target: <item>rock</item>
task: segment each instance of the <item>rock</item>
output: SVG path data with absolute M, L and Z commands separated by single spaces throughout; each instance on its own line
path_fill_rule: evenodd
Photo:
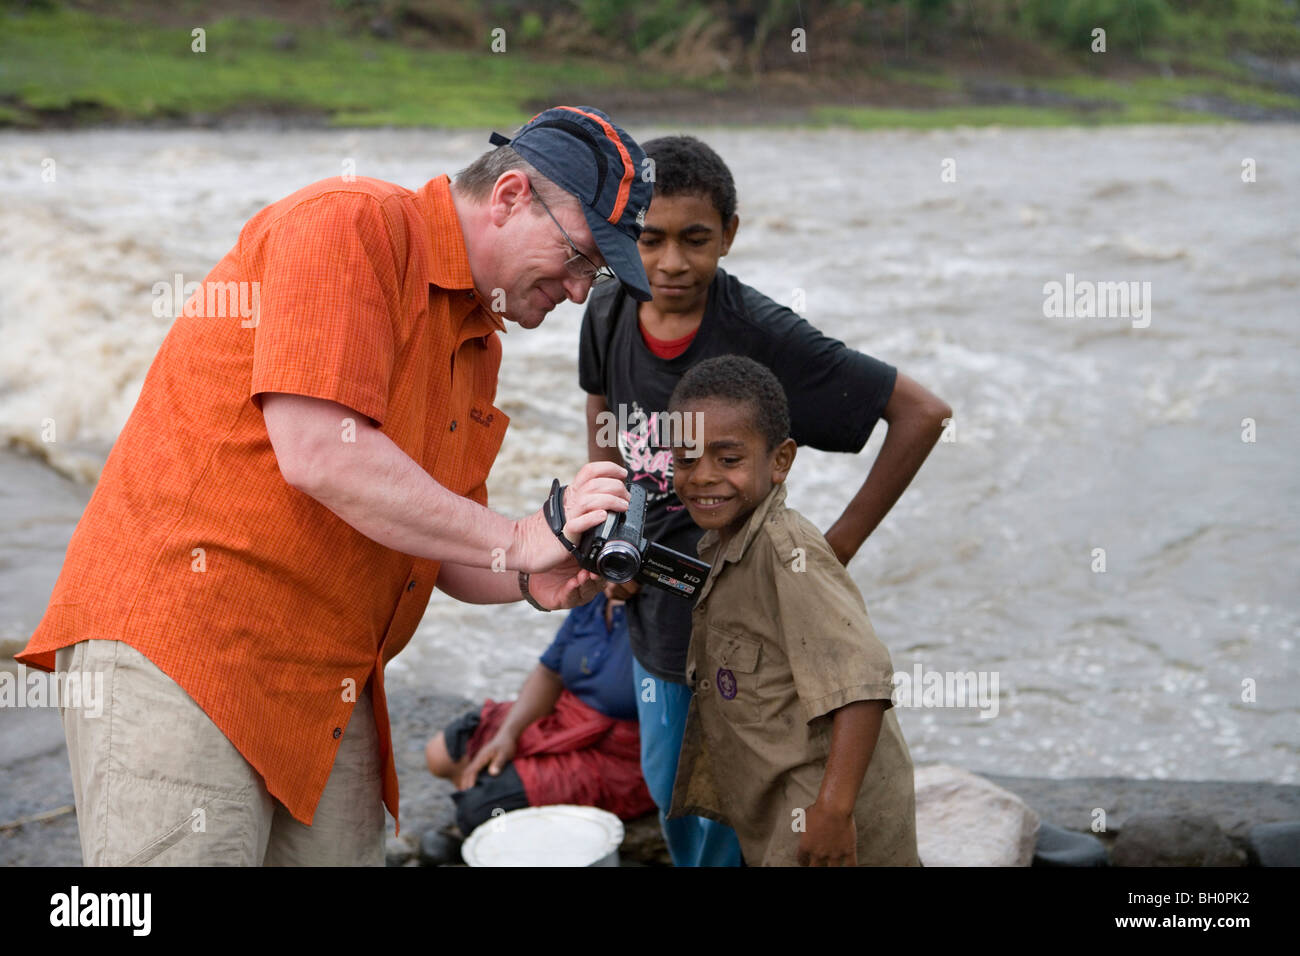
M 0 707 L 0 802 L 0 867 L 31 866 L 81 866 L 83 861 L 75 812 L 66 809 L 75 803 L 64 729 L 56 707 Z M 18 675 L 17 665 L 12 665 L 10 672 Z M 0 673 L 7 669 L 0 661 Z
M 1257 825 L 1250 830 L 1247 840 L 1247 851 L 1250 864 L 1254 866 L 1273 867 L 1300 867 L 1300 822 L 1279 822 Z
M 434 866 L 457 865 L 463 862 L 461 852 L 462 839 L 444 831 L 430 829 L 425 831 L 420 840 L 418 855 L 420 864 L 426 866 Z
M 296 35 L 290 32 L 284 32 L 273 37 L 272 42 L 272 46 L 276 49 L 282 51 L 290 51 L 296 49 L 298 44 Z
M 1049 823 L 1042 823 L 1038 833 L 1032 865 L 1047 867 L 1101 867 L 1110 865 L 1105 846 L 1093 835 L 1064 829 Z
M 429 737 L 472 706 L 468 699 L 438 692 L 422 685 L 414 685 L 404 680 L 400 671 L 390 667 L 386 684 L 395 760 L 400 782 L 401 839 L 411 841 L 414 861 L 418 861 L 419 837 L 428 830 L 444 830 L 455 825 L 455 806 L 450 798 L 453 788 L 451 782 L 434 777 L 429 771 L 425 757 L 425 746 Z M 387 819 L 388 836 L 394 836 L 394 822 L 390 815 Z
M 624 822 L 625 835 L 619 851 L 620 865 L 672 866 L 672 861 L 662 834 L 657 810 L 633 820 Z
M 1039 819 L 1036 813 L 1016 795 L 975 774 L 946 764 L 919 768 L 915 771 L 916 823 L 919 854 L 924 866 L 1028 866 L 1033 858 Z
M 1234 846 L 1211 816 L 1204 814 L 1178 814 L 1142 813 L 1131 817 L 1119 831 L 1110 857 L 1115 866 L 1243 866 L 1246 862 L 1246 854 Z
M 1091 832 L 1099 820 L 1105 828 L 1099 835 L 1105 841 L 1123 828 L 1138 813 L 1209 814 L 1230 839 L 1243 846 L 1253 825 L 1300 820 L 1300 786 L 1258 781 L 1194 781 L 1091 777 L 1060 779 L 984 774 L 985 778 L 1021 796 L 1043 819 L 1072 830 Z
M 405 838 L 389 835 L 386 841 L 386 866 L 392 867 L 403 866 L 415 855 L 414 849 Z
M 381 39 L 393 39 L 396 35 L 396 28 L 393 20 L 386 16 L 376 16 L 370 20 L 369 25 L 370 33 L 374 36 Z

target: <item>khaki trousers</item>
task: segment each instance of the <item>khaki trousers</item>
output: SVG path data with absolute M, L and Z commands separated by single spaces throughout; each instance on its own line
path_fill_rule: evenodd
M 103 674 L 103 712 L 96 716 L 81 708 L 59 706 L 68 745 L 84 865 L 94 866 L 173 865 L 313 866 L 334 865 L 385 865 L 385 818 L 377 738 L 368 686 L 358 699 L 310 827 L 299 822 L 268 792 L 262 779 L 192 698 L 142 654 L 120 640 L 87 640 L 58 650 L 55 657 L 58 672 Z

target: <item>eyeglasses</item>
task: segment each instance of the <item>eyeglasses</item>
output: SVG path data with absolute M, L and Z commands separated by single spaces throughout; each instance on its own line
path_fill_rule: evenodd
M 615 274 L 607 267 L 598 267 L 584 254 L 579 250 L 571 238 L 551 212 L 538 191 L 534 187 L 532 194 L 560 230 L 564 238 L 575 254 L 564 262 L 569 273 L 576 278 L 591 281 L 593 286 L 610 279 L 615 278 Z

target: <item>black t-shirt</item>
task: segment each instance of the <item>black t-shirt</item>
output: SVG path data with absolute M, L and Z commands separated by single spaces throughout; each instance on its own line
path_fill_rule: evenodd
M 632 476 L 647 492 L 646 538 L 693 556 L 702 533 L 672 489 L 671 451 L 657 443 L 656 415 L 665 414 L 669 398 L 681 375 L 703 360 L 730 353 L 747 356 L 769 368 L 782 383 L 789 403 L 792 435 L 797 444 L 827 451 L 858 453 L 864 446 L 893 392 L 897 369 L 822 334 L 799 315 L 718 269 L 710 286 L 704 316 L 694 339 L 681 356 L 662 360 L 647 348 L 639 329 L 636 303 L 617 282 L 593 291 L 583 318 L 580 340 L 579 383 L 586 392 L 603 396 L 615 422 L 620 453 Z M 661 679 L 682 682 L 691 630 L 691 602 L 657 588 L 643 588 L 627 605 L 632 650 L 646 671 Z

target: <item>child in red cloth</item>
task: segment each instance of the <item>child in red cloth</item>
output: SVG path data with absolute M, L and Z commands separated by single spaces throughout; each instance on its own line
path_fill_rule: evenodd
M 631 820 L 655 809 L 640 769 L 640 741 L 627 626 L 622 605 L 609 607 L 603 594 L 572 611 L 513 702 L 485 701 L 481 709 L 464 714 L 428 742 L 425 755 L 431 772 L 456 783 L 457 824 L 465 835 L 499 811 L 554 804 L 592 805 Z

